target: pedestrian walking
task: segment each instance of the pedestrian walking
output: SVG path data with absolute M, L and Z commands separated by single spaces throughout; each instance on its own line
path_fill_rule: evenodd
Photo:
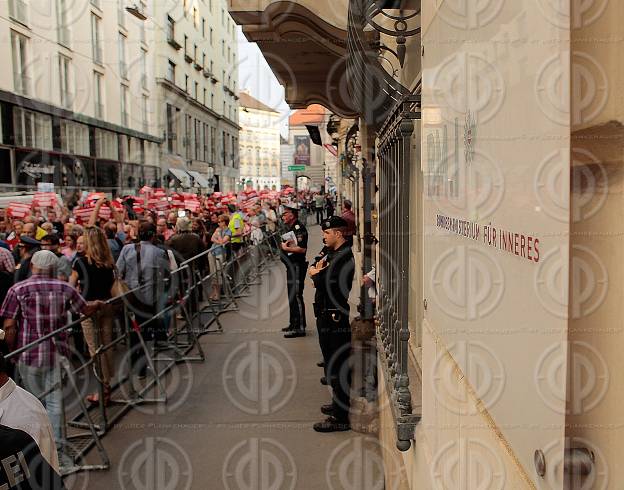
M 324 201 L 325 201 L 323 196 L 321 193 L 317 193 L 314 198 L 314 203 L 316 215 L 316 222 L 319 226 L 323 219 L 323 213 Z

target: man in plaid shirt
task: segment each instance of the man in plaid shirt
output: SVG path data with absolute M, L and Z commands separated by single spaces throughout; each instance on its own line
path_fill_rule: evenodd
M 35 253 L 31 260 L 32 275 L 27 279 L 12 286 L 9 290 L 0 310 L 0 317 L 4 318 L 5 339 L 10 350 L 14 350 L 25 346 L 45 335 L 66 325 L 68 311 L 78 314 L 89 314 L 99 307 L 101 302 L 86 302 L 72 286 L 56 278 L 57 257 L 50 251 L 44 250 Z M 55 341 L 51 339 L 39 343 L 19 356 L 18 367 L 25 388 L 36 396 L 48 390 L 60 381 L 60 369 L 57 359 L 58 355 L 67 356 L 66 332 L 57 335 Z M 59 386 L 41 400 L 48 412 L 57 442 L 61 439 L 61 404 L 62 392 Z

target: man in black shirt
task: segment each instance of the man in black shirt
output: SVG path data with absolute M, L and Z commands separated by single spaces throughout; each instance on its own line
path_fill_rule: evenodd
M 348 224 L 342 217 L 332 216 L 322 223 L 325 255 L 308 270 L 316 288 L 315 301 L 315 311 L 317 315 L 317 323 L 326 372 L 327 381 L 331 384 L 333 391 L 332 404 L 321 406 L 321 412 L 329 416 L 325 421 L 314 425 L 314 431 L 327 432 L 349 430 L 350 382 L 349 360 L 351 347 L 350 313 L 349 298 L 355 271 L 354 259 L 351 248 L 345 237 Z
M 298 219 L 299 208 L 295 205 L 285 206 L 282 216 L 284 227 L 282 231 L 281 259 L 287 269 L 287 283 L 289 307 L 289 325 L 283 329 L 285 338 L 305 337 L 306 320 L 305 315 L 305 307 L 303 298 L 304 284 L 307 267 L 306 256 L 308 241 L 308 233 L 306 228 Z
M 19 255 L 19 261 L 16 266 L 14 283 L 16 283 L 24 280 L 30 277 L 31 273 L 30 266 L 30 262 L 33 255 L 40 249 L 41 243 L 37 240 L 27 235 L 22 234 L 20 237 L 20 241 L 17 247 Z

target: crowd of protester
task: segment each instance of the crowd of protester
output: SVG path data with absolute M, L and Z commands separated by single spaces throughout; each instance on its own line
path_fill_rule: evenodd
M 193 267 L 199 267 L 202 273 L 218 270 L 230 259 L 241 253 L 247 244 L 258 244 L 279 230 L 284 207 L 295 203 L 317 219 L 333 215 L 335 207 L 332 196 L 304 191 L 297 194 L 288 191 L 267 193 L 245 192 L 196 199 L 192 208 L 181 206 L 162 207 L 136 206 L 132 197 L 112 201 L 101 195 L 64 205 L 56 203 L 49 207 L 32 206 L 25 216 L 15 216 L 3 209 L 0 221 L 0 312 L 3 322 L 0 332 L 0 406 L 12 396 L 27 401 L 32 411 L 41 414 L 40 396 L 49 418 L 50 426 L 29 434 L 46 433 L 47 443 L 44 456 L 54 470 L 58 469 L 57 455 L 50 455 L 49 442 L 51 433 L 58 444 L 62 437 L 61 390 L 52 388 L 60 381 L 58 356 L 71 357 L 69 347 L 83 355 L 95 356 L 99 346 L 110 344 L 114 337 L 114 309 L 106 302 L 121 293 L 136 290 L 131 296 L 133 321 L 140 325 L 144 340 L 158 341 L 167 337 L 167 326 L 151 320 L 164 306 L 168 294 L 157 285 L 166 284 L 169 276 L 181 263 L 209 250 Z M 100 372 L 104 400 L 96 392 L 85 397 L 88 403 L 110 403 L 111 382 L 116 374 L 112 348 L 100 354 Z M 85 314 L 79 330 L 40 343 L 17 356 L 5 357 L 12 352 L 65 325 Z M 208 299 L 218 301 L 222 292 L 221 279 L 211 282 Z M 140 366 L 138 377 L 145 376 L 146 365 L 140 362 L 141 349 L 134 349 L 132 362 Z M 27 397 L 14 389 L 14 381 L 33 396 Z M 130 334 L 130 344 L 136 344 L 138 339 Z M 0 414 L 0 427 L 7 425 Z M 38 445 L 42 439 L 34 437 Z

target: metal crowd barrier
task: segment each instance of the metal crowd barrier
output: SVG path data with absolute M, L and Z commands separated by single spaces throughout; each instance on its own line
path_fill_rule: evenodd
M 100 310 L 89 316 L 83 316 L 6 355 L 6 359 L 10 360 L 44 342 L 51 340 L 57 347 L 59 335 L 68 335 L 77 328 L 82 336 L 81 323 L 87 318 L 93 318 L 97 349 L 94 356 L 76 366 L 66 356 L 56 355 L 61 374 L 59 381 L 42 393 L 36 395 L 42 401 L 55 390 L 61 390 L 62 441 L 57 441 L 62 477 L 81 471 L 110 469 L 110 459 L 100 439 L 132 408 L 144 404 L 167 404 L 167 393 L 162 381 L 175 364 L 182 362 L 205 362 L 205 356 L 198 338 L 204 334 L 224 332 L 220 317 L 223 312 L 239 310 L 238 299 L 248 294 L 251 286 L 258 284 L 269 263 L 279 258 L 276 247 L 275 235 L 270 235 L 257 245 L 248 244 L 226 262 L 204 274 L 198 264 L 206 262 L 210 249 L 182 263 L 165 281 L 170 288 L 167 305 L 142 323 L 133 322 L 132 295 L 151 284 L 143 285 L 107 301 L 105 307 L 115 309 L 114 321 L 120 334 L 105 346 L 100 339 Z M 104 401 L 104 385 L 102 381 L 102 353 L 122 345 L 127 349 L 124 358 L 128 360 L 128 373 L 123 373 L 119 370 L 111 387 L 112 396 L 108 407 Z M 90 369 L 94 371 L 100 403 L 88 406 L 78 384 L 81 376 L 88 377 Z M 150 349 L 142 328 L 158 319 L 168 319 L 169 326 L 165 340 L 156 339 Z M 136 389 L 131 372 L 133 354 L 143 356 L 149 376 L 141 388 Z M 206 284 L 211 285 L 215 280 L 220 286 L 220 297 L 218 301 L 204 300 Z M 77 411 L 69 414 L 65 402 L 67 388 L 78 403 Z M 99 454 L 100 464 L 86 464 L 85 456 L 94 446 Z M 155 392 L 153 397 L 149 396 L 151 391 Z

